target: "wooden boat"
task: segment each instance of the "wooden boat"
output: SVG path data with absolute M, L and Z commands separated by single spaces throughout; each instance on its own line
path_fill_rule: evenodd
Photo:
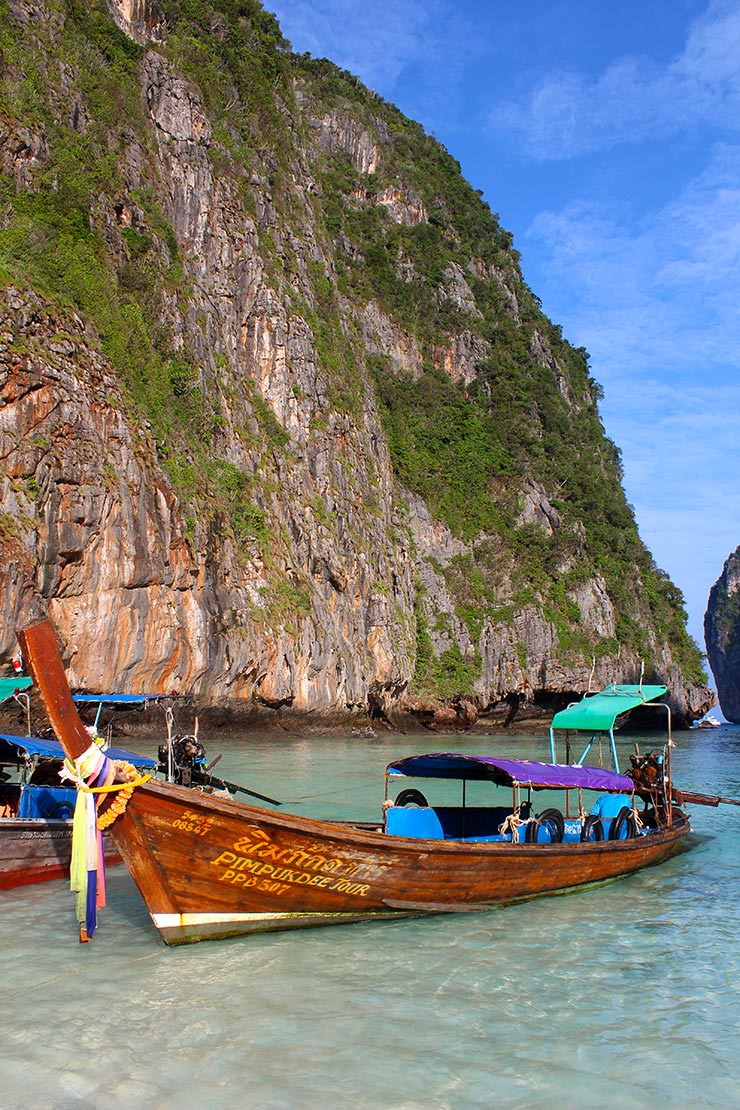
M 98 821 L 109 825 L 114 840 L 165 943 L 174 944 L 271 930 L 482 909 L 602 882 L 662 862 L 677 851 L 690 826 L 685 813 L 671 801 L 671 785 L 661 761 L 657 777 L 638 767 L 634 779 L 599 768 L 437 753 L 394 762 L 388 767 L 383 818 L 376 823 L 321 821 L 276 812 L 168 784 L 148 782 L 133 786 L 122 771 L 104 770 L 115 790 L 98 796 Z M 18 633 L 24 655 L 57 736 L 80 771 L 80 786 L 85 788 L 84 765 L 90 742 L 70 697 L 53 627 L 44 621 Z M 410 778 L 434 782 L 456 780 L 462 793 L 460 806 L 429 806 L 418 791 L 403 790 L 391 800 L 390 791 Z M 605 797 L 624 795 L 618 816 L 602 823 L 583 811 L 583 797 L 591 790 Z M 565 791 L 565 816 L 551 809 L 535 817 L 528 811 L 533 790 Z M 466 793 L 483 788 L 505 788 L 506 805 L 466 805 Z M 573 798 L 578 798 L 577 816 L 568 812 Z M 84 923 L 80 939 L 88 939 Z
M 0 890 L 69 876 L 72 847 L 72 820 L 76 804 L 77 791 L 60 780 L 59 773 L 65 757 L 64 749 L 54 740 L 30 735 L 30 676 L 0 678 L 0 703 L 13 698 L 23 709 L 28 725 L 28 735 L 0 734 Z M 74 705 L 95 716 L 94 721 L 86 727 L 103 746 L 109 760 L 128 762 L 140 772 L 157 772 L 167 779 L 188 786 L 197 785 L 230 793 L 241 791 L 269 802 L 276 800 L 211 775 L 205 761 L 205 750 L 196 735 L 173 735 L 173 707 L 179 695 L 82 693 L 73 695 Z M 154 706 L 164 709 L 168 740 L 159 747 L 159 761 L 111 745 L 112 720 L 117 714 L 146 711 Z M 105 861 L 110 864 L 121 861 L 111 837 L 105 835 Z
M 0 890 L 69 876 L 72 845 L 72 820 L 76 799 L 76 788 L 63 785 L 58 774 L 66 755 L 60 744 L 42 737 L 0 734 Z M 155 761 L 117 748 L 108 748 L 107 753 L 110 759 L 127 761 L 142 769 L 156 767 Z M 121 859 L 111 840 L 106 837 L 106 859 L 109 864 Z

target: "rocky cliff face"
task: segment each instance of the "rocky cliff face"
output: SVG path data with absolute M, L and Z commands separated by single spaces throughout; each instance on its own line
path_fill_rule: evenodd
M 0 345 L 0 661 L 11 659 L 16 625 L 47 611 L 60 629 L 72 684 L 95 689 L 188 689 L 205 702 L 337 718 L 369 712 L 392 720 L 449 706 L 447 721 L 466 723 L 496 706 L 548 700 L 594 683 L 634 678 L 642 661 L 670 686 L 678 713 L 697 716 L 709 702 L 676 594 L 639 544 L 581 353 L 573 351 L 541 313 L 523 283 L 509 239 L 433 141 L 334 68 L 290 58 L 274 24 L 254 1 L 233 21 L 227 5 L 207 8 L 198 65 L 189 54 L 196 33 L 177 7 L 115 1 L 90 13 L 58 0 L 14 0 L 8 12 L 13 41 L 4 47 Z M 614 496 L 597 532 L 581 507 Z
M 711 589 L 704 621 L 706 647 L 710 665 L 717 684 L 718 696 L 723 715 L 731 722 L 740 724 L 740 547 L 726 559 L 721 576 Z

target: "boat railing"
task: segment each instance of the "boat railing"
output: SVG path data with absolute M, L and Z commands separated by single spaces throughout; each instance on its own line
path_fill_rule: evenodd
M 415 839 L 446 840 L 467 843 L 552 843 L 575 844 L 588 840 L 626 839 L 651 832 L 656 827 L 640 819 L 626 796 L 611 815 L 596 816 L 582 813 L 577 816 L 563 816 L 559 810 L 547 809 L 538 815 L 522 817 L 503 807 L 458 807 L 419 805 L 405 806 L 391 805 L 386 808 L 384 831 L 387 835 Z

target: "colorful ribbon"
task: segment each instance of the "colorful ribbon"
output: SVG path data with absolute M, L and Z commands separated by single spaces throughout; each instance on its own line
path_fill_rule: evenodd
M 72 853 L 70 873 L 70 888 L 76 895 L 76 909 L 80 930 L 80 939 L 84 941 L 91 939 L 97 925 L 97 910 L 106 905 L 105 867 L 102 828 L 111 821 L 98 821 L 97 808 L 103 794 L 113 791 L 122 791 L 125 799 L 124 806 L 113 804 L 113 820 L 124 807 L 134 787 L 150 779 L 148 774 L 124 783 L 112 783 L 118 767 L 108 759 L 94 740 L 90 747 L 73 763 L 66 759 L 60 777 L 74 782 L 77 788 L 77 797 L 73 822 Z M 136 775 L 135 768 L 125 764 L 125 770 Z
M 115 768 L 96 744 L 92 744 L 72 765 L 67 760 L 60 777 L 74 781 L 78 790 L 73 823 L 72 854 L 70 874 L 70 889 L 76 893 L 76 907 L 81 939 L 89 939 L 94 933 L 97 923 L 97 910 L 105 905 L 106 900 L 104 859 L 102 833 L 97 827 L 96 797 L 91 791 L 97 786 L 109 784 L 115 773 Z

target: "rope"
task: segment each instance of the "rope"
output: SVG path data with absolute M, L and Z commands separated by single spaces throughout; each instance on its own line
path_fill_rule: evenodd
M 152 777 L 150 773 L 146 773 L 124 783 L 112 783 L 98 787 L 88 787 L 83 780 L 79 781 L 72 775 L 63 775 L 60 771 L 60 777 L 71 778 L 75 781 L 77 788 L 87 794 L 103 794 L 128 789 L 132 789 L 149 781 Z M 112 761 L 111 765 L 119 772 L 131 772 L 136 776 L 136 769 L 129 763 L 121 761 Z M 64 765 L 69 766 L 66 760 Z
M 122 783 L 108 781 L 103 785 L 95 787 L 88 786 L 81 772 L 82 764 L 92 754 L 89 748 L 74 764 L 66 758 L 60 777 L 74 782 L 79 792 L 89 795 L 100 795 L 98 802 L 102 801 L 102 795 L 118 792 L 119 796 L 104 813 L 97 816 L 97 828 L 102 830 L 110 826 L 125 810 L 135 788 L 149 781 L 152 776 L 148 772 L 140 776 L 134 766 L 127 762 L 105 760 L 114 775 L 117 772 L 127 775 L 127 781 Z M 109 771 L 107 779 L 113 777 Z
M 172 737 L 174 726 L 174 713 L 170 704 L 165 708 L 165 714 L 167 729 L 167 767 L 166 776 L 167 782 L 172 782 L 174 778 L 173 757 L 173 741 Z
M 129 763 L 122 761 L 115 761 L 114 766 L 118 772 L 135 775 L 133 779 L 129 778 L 126 783 L 116 783 L 99 788 L 92 788 L 91 793 L 103 793 L 118 791 L 118 795 L 105 812 L 97 816 L 97 828 L 102 830 L 110 826 L 125 810 L 135 788 L 149 781 L 152 776 L 148 773 L 138 775 L 135 768 Z
M 504 835 L 511 833 L 513 843 L 516 832 L 520 826 L 528 824 L 528 820 L 519 818 L 520 810 L 516 809 L 507 817 L 499 827 L 499 834 Z

